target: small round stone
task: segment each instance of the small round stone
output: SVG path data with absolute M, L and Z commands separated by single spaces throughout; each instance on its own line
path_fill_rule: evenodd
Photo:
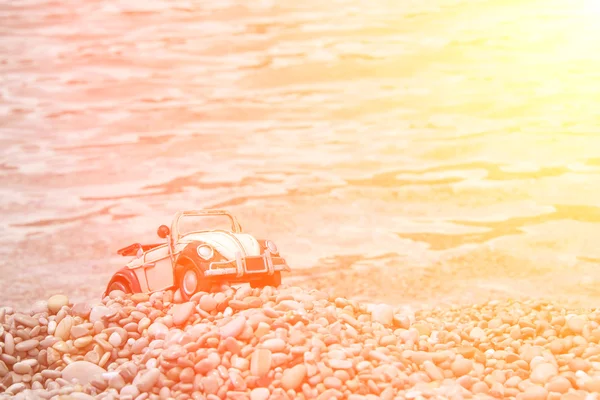
M 371 313 L 371 317 L 374 322 L 378 322 L 384 325 L 392 325 L 394 315 L 392 307 L 386 304 L 379 304 L 373 308 Z
M 585 319 L 579 316 L 574 316 L 567 321 L 567 325 L 570 330 L 575 333 L 578 334 L 582 333 L 584 327 L 586 323 Z
M 47 302 L 47 307 L 51 314 L 56 314 L 63 307 L 68 305 L 69 301 L 67 296 L 61 294 L 57 294 L 50 297 Z
M 164 339 L 168 333 L 169 331 L 168 327 L 162 323 L 158 322 L 154 322 L 149 326 L 148 330 L 148 334 L 150 338 L 157 339 Z
M 241 334 L 244 330 L 246 326 L 246 317 L 240 316 L 234 319 L 225 325 L 220 329 L 220 334 L 222 338 L 234 337 L 234 338 Z
M 484 340 L 482 339 L 486 338 L 486 334 L 484 330 L 478 327 L 475 327 L 470 331 L 469 336 L 470 337 L 473 339 L 480 340 Z
M 323 381 L 323 383 L 327 389 L 341 389 L 343 383 L 340 379 L 334 376 L 328 376 Z
M 307 372 L 305 364 L 299 364 L 291 368 L 284 370 L 283 375 L 281 379 L 281 384 L 286 391 L 291 389 L 296 390 L 301 385 L 305 378 Z
M 252 354 L 250 365 L 250 370 L 251 374 L 255 376 L 262 377 L 266 375 L 269 371 L 271 367 L 272 359 L 272 354 L 270 350 L 266 349 L 256 349 Z
M 568 390 L 572 387 L 571 383 L 568 379 L 563 376 L 556 376 L 549 381 L 545 386 L 546 390 L 549 392 L 555 392 L 563 394 L 568 392 Z
M 135 303 L 139 303 L 146 302 L 149 300 L 149 295 L 145 293 L 136 293 L 131 296 L 131 300 Z
M 558 375 L 558 370 L 554 365 L 549 363 L 544 362 L 535 366 L 532 371 L 530 377 L 531 382 L 542 385 L 544 385 L 551 380 L 550 379 L 557 375 Z
M 72 315 L 81 317 L 82 318 L 88 318 L 90 314 L 91 310 L 91 307 L 86 303 L 76 303 L 71 309 L 71 311 Z
M 184 383 L 192 383 L 195 375 L 195 373 L 193 369 L 194 368 L 188 367 L 182 370 L 179 377 L 180 381 Z
M 138 391 L 143 393 L 150 392 L 154 386 L 158 383 L 160 376 L 160 370 L 157 368 L 151 368 L 144 373 L 141 377 L 137 383 L 136 388 Z
M 216 309 L 217 305 L 217 302 L 211 294 L 206 294 L 201 297 L 199 303 L 199 307 L 204 311 L 209 313 Z
M 345 370 L 351 369 L 353 365 L 352 361 L 348 360 L 336 359 L 332 359 L 328 361 L 330 367 L 334 369 L 338 369 Z
M 121 398 L 126 396 L 130 398 L 134 398 L 138 396 L 140 393 L 139 389 L 136 386 L 132 384 L 128 384 L 123 387 L 120 391 Z
M 523 393 L 521 398 L 524 400 L 546 400 L 548 396 L 548 392 L 544 387 L 535 385 L 534 385 L 527 387 Z
M 268 400 L 271 394 L 268 388 L 258 387 L 260 388 L 255 388 L 251 390 L 250 396 L 250 400 Z
M 284 340 L 277 338 L 273 338 L 275 339 L 269 339 L 264 341 L 261 345 L 262 348 L 270 350 L 272 352 L 279 352 L 283 351 L 286 347 L 286 343 Z
M 95 306 L 91 309 L 89 318 L 90 322 L 94 323 L 98 321 L 102 321 L 102 317 L 111 313 L 111 311 L 108 307 L 99 305 L 100 306 Z
M 21 342 L 15 345 L 15 349 L 19 352 L 27 352 L 35 348 L 39 345 L 39 341 L 35 339 L 30 339 Z
M 460 377 L 464 375 L 468 375 L 472 371 L 473 367 L 473 360 L 467 359 L 461 357 L 457 357 L 454 362 L 452 362 L 451 366 L 451 370 L 455 377 Z
M 179 326 L 184 324 L 192 315 L 196 305 L 192 302 L 186 302 L 181 304 L 176 304 L 173 309 L 173 321 L 174 325 Z
M 31 374 L 32 372 L 32 367 L 27 363 L 23 361 L 19 362 L 18 362 L 13 365 L 13 371 L 20 375 Z
M 62 372 L 62 378 L 69 382 L 76 380 L 78 384 L 85 385 L 91 383 L 94 379 L 103 376 L 101 375 L 107 371 L 97 365 L 96 365 L 86 361 L 76 361 L 67 365 Z
M 122 342 L 122 337 L 117 332 L 113 332 L 110 336 L 108 340 L 108 341 L 112 346 L 116 348 L 120 346 Z

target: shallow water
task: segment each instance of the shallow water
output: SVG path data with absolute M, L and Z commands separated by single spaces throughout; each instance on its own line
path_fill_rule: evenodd
M 0 304 L 22 306 L 56 292 L 68 293 L 75 299 L 97 299 L 112 272 L 123 262 L 115 250 L 136 241 L 156 242 L 156 228 L 179 209 L 221 207 L 235 211 L 247 231 L 275 240 L 301 279 L 312 276 L 341 293 L 383 301 L 475 301 L 492 296 L 543 295 L 590 298 L 597 296 L 600 256 L 600 146 L 598 102 L 600 95 L 599 8 L 594 1 L 387 1 L 383 0 L 214 2 L 176 1 L 28 1 L 0 3 L 0 113 L 2 241 Z

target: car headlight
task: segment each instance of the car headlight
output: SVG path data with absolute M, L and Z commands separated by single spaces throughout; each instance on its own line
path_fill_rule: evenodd
M 267 240 L 265 243 L 266 247 L 268 248 L 271 253 L 276 254 L 278 253 L 278 249 L 274 242 L 270 240 Z
M 213 248 L 208 245 L 204 244 L 197 246 L 197 252 L 198 256 L 207 261 L 213 258 L 214 254 L 214 252 Z

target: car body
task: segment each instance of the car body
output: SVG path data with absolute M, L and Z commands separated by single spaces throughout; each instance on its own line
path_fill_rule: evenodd
M 135 256 L 127 264 L 113 275 L 106 289 L 105 295 L 116 289 L 129 293 L 147 293 L 174 288 L 180 290 L 183 299 L 188 299 L 199 291 L 209 291 L 215 285 L 226 282 L 231 284 L 249 282 L 253 287 L 278 286 L 281 282 L 281 271 L 291 271 L 284 258 L 280 257 L 279 250 L 271 240 L 257 240 L 251 235 L 243 232 L 241 226 L 235 217 L 225 210 L 192 210 L 178 212 L 174 217 L 170 228 L 164 225 L 159 226 L 158 233 L 159 237 L 166 239 L 165 243 L 143 245 L 135 243 L 117 251 L 124 256 Z M 219 217 L 228 218 L 231 225 L 231 229 L 200 229 L 182 233 L 181 224 L 184 219 L 192 217 Z

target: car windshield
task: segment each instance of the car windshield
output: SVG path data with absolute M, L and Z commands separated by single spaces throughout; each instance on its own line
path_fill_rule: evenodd
M 221 230 L 236 231 L 233 220 L 227 215 L 183 215 L 178 222 L 179 235 L 185 235 L 190 233 L 211 230 Z

